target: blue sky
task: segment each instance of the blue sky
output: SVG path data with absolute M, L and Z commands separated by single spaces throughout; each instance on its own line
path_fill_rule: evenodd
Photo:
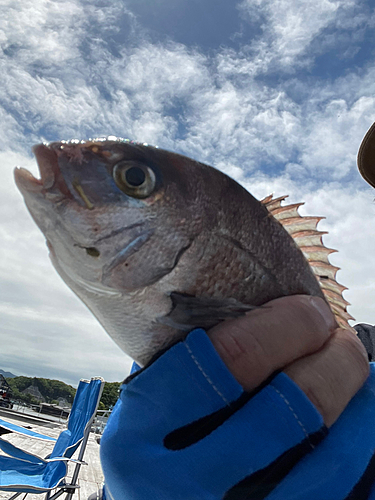
M 49 262 L 43 238 L 31 220 L 13 183 L 12 170 L 18 164 L 38 173 L 29 148 L 40 141 L 108 135 L 118 135 L 173 150 L 213 165 L 234 177 L 258 197 L 289 194 L 291 202 L 306 201 L 301 213 L 326 216 L 319 229 L 330 231 L 325 244 L 340 250 L 330 260 L 341 268 L 337 279 L 350 289 L 344 295 L 352 304 L 349 311 L 359 321 L 375 324 L 375 252 L 375 218 L 374 191 L 359 177 L 355 159 L 362 137 L 375 119 L 375 11 L 370 1 L 348 0 L 245 0 L 237 2 L 222 0 L 166 0 L 90 1 L 5 0 L 0 8 L 0 135 L 0 165 L 3 183 L 0 187 L 0 338 L 1 342 L 0 367 L 19 374 L 59 378 L 75 384 L 81 376 L 101 375 L 110 380 L 122 380 L 131 362 L 106 335 L 103 330 L 57 276 Z

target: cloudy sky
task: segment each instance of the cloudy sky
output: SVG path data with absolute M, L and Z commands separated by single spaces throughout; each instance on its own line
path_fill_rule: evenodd
M 338 280 L 349 288 L 344 297 L 352 304 L 348 311 L 360 322 L 375 323 L 375 191 L 362 180 L 356 168 L 356 154 L 362 138 L 375 118 L 375 11 L 369 0 L 244 0 L 239 2 L 224 0 L 2 0 L 0 7 L 0 170 L 0 368 L 22 375 L 57 378 L 76 385 L 79 378 L 100 375 L 110 381 L 121 380 L 128 372 L 130 360 L 118 349 L 82 304 L 59 278 L 49 261 L 43 237 L 31 219 L 14 184 L 12 170 L 16 164 L 38 172 L 30 151 L 33 144 L 43 141 L 110 135 L 118 135 L 176 151 L 216 166 L 242 183 L 257 197 L 289 194 L 291 202 L 306 201 L 301 213 L 326 216 L 318 228 L 329 231 L 324 243 L 339 250 L 330 260 L 339 267 Z

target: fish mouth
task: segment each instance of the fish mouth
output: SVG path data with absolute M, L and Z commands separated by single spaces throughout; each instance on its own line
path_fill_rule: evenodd
M 79 203 L 88 208 L 92 208 L 82 188 L 76 180 L 64 177 L 60 168 L 59 161 L 80 166 L 84 165 L 87 161 L 86 155 L 91 153 L 105 161 L 109 160 L 114 161 L 121 156 L 110 150 L 105 146 L 127 142 L 131 143 L 133 142 L 112 136 L 106 137 L 79 141 L 75 140 L 46 143 L 35 145 L 32 149 L 37 161 L 40 175 L 39 179 L 35 177 L 26 169 L 18 166 L 14 171 L 15 181 L 18 188 L 23 194 L 50 194 L 53 199 L 58 195 L 72 199 L 75 198 Z
M 72 198 L 72 194 L 71 194 L 59 168 L 57 151 L 48 145 L 43 144 L 39 144 L 31 148 L 36 158 L 40 175 L 39 179 L 33 176 L 27 169 L 20 167 L 16 167 L 14 174 L 17 187 L 23 193 L 35 193 L 44 194 L 48 192 L 57 192 L 66 197 Z

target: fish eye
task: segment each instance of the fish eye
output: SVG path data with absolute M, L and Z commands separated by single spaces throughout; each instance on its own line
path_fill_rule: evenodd
M 146 165 L 136 161 L 123 161 L 115 165 L 113 172 L 113 177 L 118 187 L 127 195 L 137 198 L 145 198 L 149 196 L 155 188 L 156 180 L 155 174 L 151 168 Z

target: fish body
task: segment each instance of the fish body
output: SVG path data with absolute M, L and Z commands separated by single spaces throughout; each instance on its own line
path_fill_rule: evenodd
M 234 317 L 278 297 L 296 294 L 308 294 L 324 297 L 321 288 L 312 270 L 295 241 L 264 205 L 231 178 L 216 169 L 183 156 L 150 146 L 115 138 L 84 141 L 57 142 L 34 146 L 41 177 L 37 179 L 24 169 L 15 169 L 16 183 L 34 220 L 45 236 L 53 265 L 66 283 L 90 309 L 117 344 L 142 366 L 158 351 L 180 339 L 195 327 L 208 328 L 229 317 Z

